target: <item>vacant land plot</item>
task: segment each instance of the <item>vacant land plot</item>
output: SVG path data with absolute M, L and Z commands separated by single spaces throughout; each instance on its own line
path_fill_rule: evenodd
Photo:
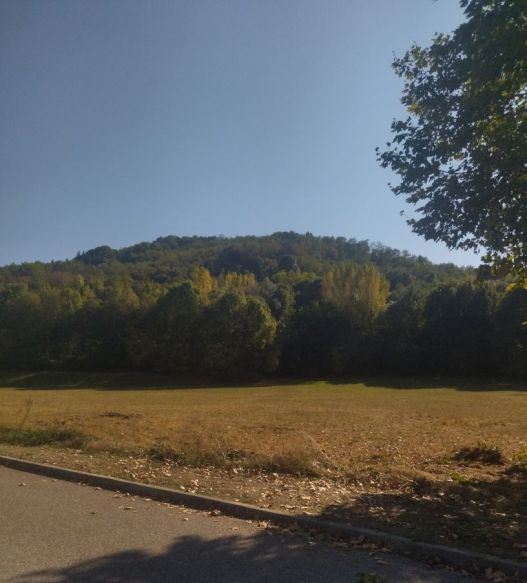
M 525 472 L 527 433 L 527 387 L 482 381 L 451 381 L 368 379 L 354 382 L 316 381 L 292 384 L 272 382 L 248 386 L 214 387 L 174 386 L 169 380 L 155 376 L 3 373 L 0 380 L 0 451 L 179 487 L 198 492 L 207 492 L 297 512 L 323 513 L 339 520 L 351 520 L 376 528 L 388 528 L 419 538 L 459 544 L 520 557 L 527 555 L 527 512 Z

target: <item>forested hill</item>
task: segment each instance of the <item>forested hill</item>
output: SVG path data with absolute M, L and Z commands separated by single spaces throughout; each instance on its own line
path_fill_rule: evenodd
M 25 263 L 0 267 L 0 366 L 26 368 L 139 369 L 164 371 L 188 376 L 231 377 L 276 373 L 294 375 L 369 373 L 401 373 L 526 375 L 527 371 L 527 340 L 524 322 L 527 318 L 527 289 L 510 289 L 505 281 L 483 281 L 482 272 L 449 264 L 433 264 L 430 260 L 366 241 L 287 232 L 261 237 L 166 237 L 116 250 L 104 245 L 81 253 L 67 261 Z
M 144 242 L 120 249 L 114 249 L 105 245 L 86 251 L 78 253 L 74 260 L 54 262 L 43 264 L 39 262 L 7 266 L 0 270 L 0 283 L 21 277 L 26 278 L 46 279 L 46 274 L 56 274 L 50 278 L 57 280 L 57 274 L 62 272 L 86 275 L 128 275 L 134 281 L 149 281 L 165 284 L 188 278 L 196 266 L 206 267 L 214 277 L 226 272 L 251 273 L 259 280 L 276 277 L 279 272 L 300 272 L 321 275 L 330 267 L 343 262 L 365 263 L 370 262 L 377 266 L 388 279 L 392 288 L 417 283 L 427 286 L 448 282 L 465 280 L 473 275 L 473 269 L 457 267 L 453 264 L 434 264 L 427 259 L 381 245 L 342 237 L 319 237 L 309 234 L 299 234 L 292 232 L 282 232 L 267 236 L 224 237 L 220 236 L 161 237 L 152 242 Z

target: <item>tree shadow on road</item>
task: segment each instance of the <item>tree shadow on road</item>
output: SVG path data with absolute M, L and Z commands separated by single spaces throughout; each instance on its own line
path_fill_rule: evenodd
M 230 536 L 213 539 L 205 539 L 198 536 L 185 536 L 178 539 L 162 554 L 152 554 L 139 550 L 127 550 L 69 566 L 31 572 L 11 579 L 7 583 L 190 583 L 197 582 L 231 583 L 249 581 L 253 583 L 319 582 L 350 583 L 356 580 L 359 573 L 374 573 L 380 582 L 387 574 L 391 583 L 417 580 L 432 583 L 443 581 L 457 581 L 462 580 L 454 575 L 447 577 L 445 570 L 430 571 L 403 559 L 384 561 L 384 565 L 377 564 L 374 558 L 363 552 L 355 551 L 352 555 L 348 552 L 308 545 L 303 541 L 293 542 L 275 534 L 271 536 L 258 534 L 251 537 Z M 425 579 L 421 578 L 426 573 Z

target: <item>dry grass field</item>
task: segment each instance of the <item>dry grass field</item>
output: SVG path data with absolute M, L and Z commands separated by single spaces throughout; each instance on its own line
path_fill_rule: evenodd
M 1 373 L 0 382 L 0 451 L 179 487 L 301 512 L 322 513 L 338 520 L 351 520 L 377 528 L 386 528 L 421 538 L 470 546 L 519 557 L 527 556 L 525 477 L 521 465 L 527 442 L 527 386 L 487 381 L 376 379 L 355 381 L 315 381 L 289 384 L 273 382 L 247 386 L 202 387 L 178 385 L 163 377 L 119 374 L 41 373 Z M 73 433 L 82 439 L 48 445 L 45 438 L 32 447 L 24 447 L 24 435 L 42 429 L 53 435 Z M 435 518 L 434 527 L 422 519 L 423 513 Z
M 214 463 L 235 459 L 242 463 L 264 464 L 283 458 L 287 472 L 286 458 L 298 465 L 290 470 L 320 473 L 329 470 L 346 472 L 369 466 L 422 469 L 462 448 L 484 443 L 500 448 L 505 457 L 510 457 L 527 442 L 527 388 L 482 382 L 458 383 L 378 380 L 344 383 L 322 381 L 297 384 L 264 384 L 252 386 L 205 388 L 163 387 L 164 379 L 125 375 L 5 374 L 1 376 L 0 425 L 32 427 L 58 427 L 76 430 L 91 436 L 90 448 L 136 452 L 159 448 L 192 462 L 201 456 Z

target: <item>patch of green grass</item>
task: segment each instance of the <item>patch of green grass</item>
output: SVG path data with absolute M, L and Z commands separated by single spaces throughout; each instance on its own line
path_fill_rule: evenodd
M 527 472 L 527 445 L 525 445 L 512 455 L 512 459 L 520 470 Z
M 60 445 L 66 447 L 81 448 L 85 446 L 89 439 L 87 435 L 75 430 L 71 430 L 55 428 L 34 429 L 26 428 L 20 428 L 5 426 L 0 426 L 0 442 L 11 445 L 31 446 L 52 445 Z
M 463 475 L 458 472 L 454 472 L 450 474 L 450 478 L 453 482 L 460 483 L 464 483 L 469 481 L 463 476 Z

